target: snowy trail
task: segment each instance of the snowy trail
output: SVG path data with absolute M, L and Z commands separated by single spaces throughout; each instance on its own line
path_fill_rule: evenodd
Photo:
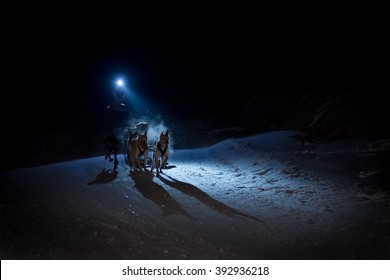
M 374 192 L 365 192 L 360 183 L 366 180 L 344 166 L 338 166 L 336 173 L 332 168 L 334 162 L 327 157 L 337 150 L 299 145 L 293 139 L 294 131 L 280 131 L 239 139 L 229 139 L 207 148 L 172 151 L 168 167 L 159 178 L 153 173 L 130 173 L 127 165 L 122 160 L 117 171 L 112 170 L 112 164 L 99 157 L 2 172 L 1 211 L 1 259 L 17 258 L 70 259 L 313 259 L 390 258 L 390 197 L 388 189 L 374 188 Z M 343 144 L 338 151 L 348 151 L 348 145 Z

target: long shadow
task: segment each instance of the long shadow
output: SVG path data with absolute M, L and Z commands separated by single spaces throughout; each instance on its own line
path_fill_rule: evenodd
M 169 169 L 176 168 L 176 165 L 168 165 L 163 169 Z
M 247 218 L 260 222 L 264 223 L 264 221 L 252 216 L 248 215 L 237 210 L 213 198 L 195 186 L 191 184 L 177 180 L 167 175 L 164 175 L 171 180 L 166 179 L 161 176 L 158 177 L 163 183 L 184 193 L 197 199 L 201 202 L 206 205 L 210 208 L 225 215 L 232 217 L 236 217 Z
M 152 181 L 154 174 L 149 171 L 144 172 L 130 172 L 130 177 L 134 180 L 135 184 L 135 188 L 146 198 L 154 202 L 160 207 L 163 212 L 163 216 L 167 216 L 173 214 L 179 214 L 184 216 L 192 220 L 196 220 L 191 215 L 187 213 L 183 207 L 161 186 Z
M 103 169 L 96 177 L 93 181 L 87 183 L 87 185 L 98 184 L 104 184 L 114 180 L 117 176 L 118 175 L 118 171 L 115 169 Z

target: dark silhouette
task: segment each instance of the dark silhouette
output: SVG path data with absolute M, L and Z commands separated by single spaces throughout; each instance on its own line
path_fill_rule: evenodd
M 107 159 L 111 162 L 114 161 L 114 168 L 116 168 L 118 164 L 117 155 L 117 151 L 119 143 L 119 142 L 114 133 L 110 132 L 107 137 L 103 140 L 105 147 L 105 157 L 106 161 Z M 114 157 L 114 158 L 111 157 L 112 153 Z

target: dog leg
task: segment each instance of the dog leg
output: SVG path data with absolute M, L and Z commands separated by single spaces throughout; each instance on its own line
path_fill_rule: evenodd
M 162 171 L 163 168 L 163 165 L 161 163 L 160 169 L 160 173 L 163 173 L 163 169 Z
M 134 172 L 136 168 L 134 157 L 132 153 L 131 152 L 129 156 L 130 158 L 130 170 Z
M 148 151 L 147 149 L 144 153 L 144 161 L 143 166 L 145 173 L 147 171 L 146 166 L 148 159 Z
M 165 169 L 166 167 L 167 162 L 168 158 L 169 157 L 164 157 L 162 163 L 161 169 Z
M 156 172 L 156 177 L 159 177 L 160 169 L 159 162 L 159 158 L 157 157 L 155 157 L 154 162 L 155 160 Z
M 155 166 L 154 158 L 152 158 L 151 163 L 151 172 L 154 170 Z
M 140 160 L 141 162 L 140 156 L 137 156 L 135 160 L 136 168 L 137 172 L 138 170 L 141 171 L 142 171 L 142 167 L 141 164 Z
M 114 148 L 114 166 L 115 168 L 118 164 L 119 163 L 117 159 L 117 150 L 118 149 Z

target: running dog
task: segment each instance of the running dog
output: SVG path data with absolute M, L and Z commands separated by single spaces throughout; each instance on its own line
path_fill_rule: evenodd
M 169 152 L 168 146 L 169 144 L 169 132 L 168 129 L 165 133 L 161 132 L 160 135 L 159 141 L 157 141 L 153 148 L 153 156 L 151 170 L 152 172 L 155 167 L 156 169 L 156 176 L 159 177 L 159 175 L 166 166 L 168 160 Z M 161 166 L 160 163 L 160 157 L 161 159 Z
M 105 157 L 106 161 L 107 159 L 111 162 L 114 161 L 114 168 L 116 168 L 118 164 L 117 155 L 117 150 L 119 142 L 114 133 L 109 133 L 107 137 L 103 140 L 105 147 Z M 114 158 L 111 157 L 112 153 L 114 157 Z
M 146 171 L 146 168 L 145 163 L 147 162 L 148 158 L 148 154 L 147 135 L 147 131 L 145 131 L 144 134 L 137 134 L 131 141 L 128 147 L 128 156 L 130 163 L 130 167 L 131 171 Z M 144 157 L 142 165 L 141 163 L 141 157 Z
M 132 133 L 130 129 L 126 128 L 128 129 L 125 129 L 123 140 L 123 145 L 125 158 L 125 162 L 130 165 L 129 149 L 132 141 L 137 135 L 137 131 L 133 133 Z
M 143 134 L 147 131 L 148 127 L 148 123 L 146 122 L 139 122 L 134 126 L 125 128 L 124 132 L 123 141 L 123 145 L 125 157 L 125 160 L 127 164 L 130 164 L 130 160 L 128 150 L 130 146 L 132 139 L 136 137 L 138 133 L 139 134 Z

